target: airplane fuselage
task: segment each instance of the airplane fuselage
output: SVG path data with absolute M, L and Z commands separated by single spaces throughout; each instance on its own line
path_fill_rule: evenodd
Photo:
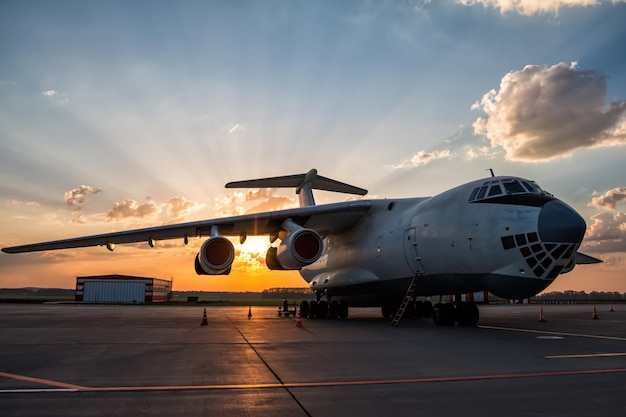
M 494 177 L 465 184 L 433 197 L 391 200 L 371 200 L 371 210 L 357 225 L 345 232 L 324 237 L 324 254 L 318 261 L 303 268 L 300 273 L 315 291 L 343 299 L 351 299 L 350 305 L 382 304 L 387 299 L 401 298 L 415 276 L 419 279 L 417 294 L 426 296 L 467 293 L 485 290 L 505 298 L 526 298 L 544 290 L 560 273 L 569 271 L 585 231 L 585 222 L 573 209 L 527 180 L 513 177 Z

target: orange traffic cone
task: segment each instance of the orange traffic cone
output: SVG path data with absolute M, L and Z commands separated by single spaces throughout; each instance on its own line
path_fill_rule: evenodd
M 546 320 L 544 318 L 544 314 L 543 309 L 541 306 L 540 309 L 539 322 L 546 322 Z
M 201 324 L 202 325 L 208 325 L 207 317 L 206 312 L 206 308 L 204 308 L 203 318 Z
M 615 311 L 612 304 L 611 302 L 609 312 L 614 312 Z
M 248 316 L 247 314 L 248 319 L 249 321 L 252 317 L 251 306 L 249 306 Z
M 295 326 L 298 327 L 302 327 L 301 315 L 300 314 L 300 309 L 297 309 L 297 314 Z
M 593 309 L 592 319 L 594 320 L 598 320 L 599 318 L 597 312 L 596 306 L 594 304 Z

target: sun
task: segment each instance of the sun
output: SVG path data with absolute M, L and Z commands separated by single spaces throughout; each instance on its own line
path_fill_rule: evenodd
M 237 244 L 236 247 L 241 250 L 242 253 L 247 253 L 255 257 L 260 255 L 264 256 L 270 244 L 269 240 L 267 236 L 249 236 L 243 244 Z

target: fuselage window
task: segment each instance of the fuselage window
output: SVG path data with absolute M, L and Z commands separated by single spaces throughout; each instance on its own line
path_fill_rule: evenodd
M 514 182 L 506 182 L 503 184 L 508 194 L 515 194 L 526 193 L 527 191 L 525 190 L 521 184 L 516 181 L 512 181 Z

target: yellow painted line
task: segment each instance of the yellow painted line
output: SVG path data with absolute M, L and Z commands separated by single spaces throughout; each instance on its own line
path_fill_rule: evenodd
M 2 377 L 24 381 L 31 382 L 39 384 L 46 385 L 72 390 L 83 390 L 87 388 L 82 386 L 62 382 L 39 378 L 32 377 L 4 372 L 0 372 L 0 377 Z
M 540 334 L 554 335 L 576 337 L 580 337 L 602 339 L 607 340 L 626 341 L 625 337 L 606 336 L 574 333 L 559 332 L 549 331 L 536 330 L 532 329 L 514 328 L 502 327 L 494 326 L 478 325 L 479 328 L 495 330 L 501 330 L 521 332 Z
M 604 353 L 582 354 L 560 355 L 543 356 L 548 359 L 552 359 L 575 358 L 582 358 L 605 357 L 609 357 L 626 356 L 626 352 L 620 352 L 616 353 Z
M 0 394 L 5 393 L 67 392 L 134 392 L 173 391 L 196 390 L 237 390 L 260 389 L 305 388 L 335 387 L 342 386 L 358 386 L 400 384 L 435 383 L 477 381 L 507 379 L 565 376 L 622 373 L 626 373 L 626 368 L 614 368 L 610 369 L 595 369 L 564 371 L 543 371 L 523 373 L 475 375 L 466 375 L 402 379 L 380 380 L 325 381 L 317 382 L 275 383 L 217 385 L 192 385 L 170 386 L 123 386 L 101 387 L 87 387 L 73 386 L 76 388 L 63 390 L 57 389 L 16 389 L 0 390 Z

